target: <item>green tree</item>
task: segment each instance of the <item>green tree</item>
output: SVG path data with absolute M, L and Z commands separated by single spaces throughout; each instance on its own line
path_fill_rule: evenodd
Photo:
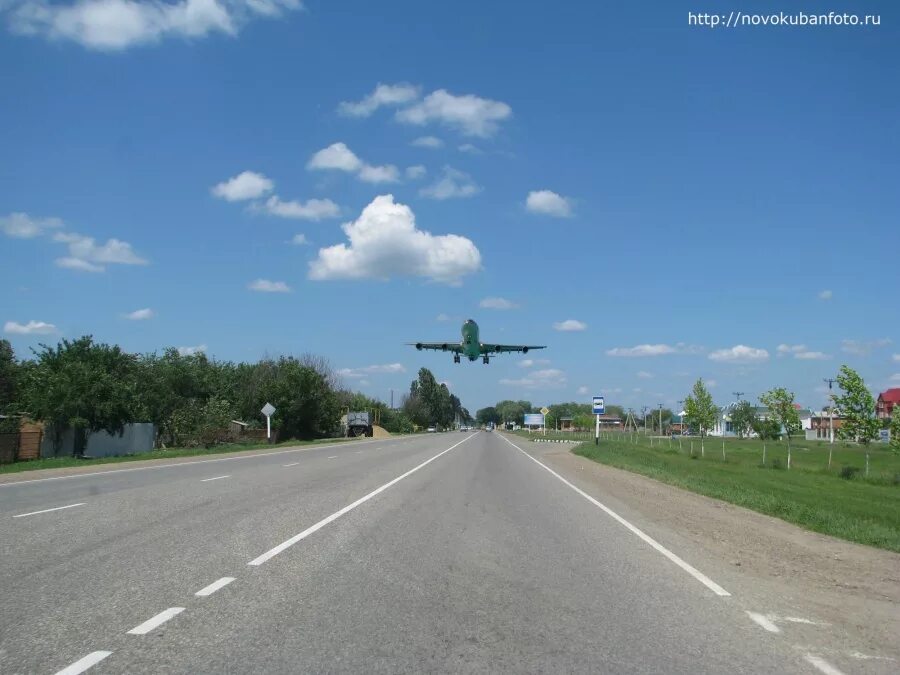
M 20 412 L 17 399 L 20 392 L 20 378 L 23 370 L 18 363 L 11 345 L 7 340 L 0 340 L 0 415 L 7 416 L 0 419 L 0 433 L 9 432 L 14 432 L 18 429 Z
M 798 411 L 794 404 L 794 394 L 783 388 L 775 388 L 760 396 L 760 400 L 769 410 L 770 417 L 779 424 L 782 432 L 787 438 L 788 447 L 787 468 L 791 469 L 791 437 L 800 431 L 801 427 Z
M 740 401 L 735 405 L 730 414 L 733 429 L 739 438 L 743 438 L 750 433 L 757 419 L 755 411 L 752 405 L 747 401 Z
M 119 347 L 94 343 L 90 335 L 73 340 L 62 340 L 55 348 L 41 344 L 41 351 L 34 351 L 36 362 L 27 372 L 23 398 L 26 408 L 32 416 L 49 424 L 57 434 L 70 426 L 75 434 L 75 455 L 82 455 L 90 433 L 100 431 L 121 433 L 125 424 L 133 421 L 138 369 L 136 356 L 123 352 Z
M 494 424 L 500 424 L 501 418 L 495 407 L 489 406 L 476 411 L 476 415 L 475 419 L 477 424 L 482 426 L 493 423 Z
M 698 427 L 701 435 L 701 454 L 705 456 L 704 440 L 705 434 L 715 423 L 718 409 L 713 402 L 712 397 L 700 377 L 695 383 L 692 389 L 692 393 L 686 397 L 684 407 L 686 419 L 690 425 Z
M 893 451 L 900 452 L 900 405 L 895 405 L 892 412 L 890 427 L 890 446 Z
M 843 393 L 834 395 L 834 402 L 843 420 L 837 431 L 839 438 L 846 440 L 854 440 L 863 444 L 865 450 L 866 468 L 866 476 L 869 472 L 869 443 L 879 436 L 879 422 L 875 415 L 875 401 L 858 372 L 843 364 L 837 377 L 837 384 Z

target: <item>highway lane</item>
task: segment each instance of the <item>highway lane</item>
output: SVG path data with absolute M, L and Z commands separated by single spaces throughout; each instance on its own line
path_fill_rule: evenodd
M 767 638 L 732 597 L 717 592 L 494 433 L 437 435 L 386 444 L 378 452 L 298 454 L 279 464 L 190 472 L 190 482 L 173 476 L 99 496 L 98 516 L 68 521 L 72 533 L 52 565 L 30 572 L 51 551 L 21 532 L 3 561 L 2 672 L 55 672 L 86 657 L 93 673 L 158 672 L 453 671 L 690 672 L 818 672 L 801 655 Z M 64 531 L 48 519 L 62 519 L 87 506 L 3 522 L 7 542 L 10 525 L 36 524 L 46 534 Z M 315 531 L 256 566 L 247 564 L 279 544 L 311 530 Z M 165 511 L 158 517 L 147 515 L 154 495 Z M 17 579 L 6 574 L 10 566 L 23 571 Z M 200 484 L 200 480 L 227 474 L 231 477 Z

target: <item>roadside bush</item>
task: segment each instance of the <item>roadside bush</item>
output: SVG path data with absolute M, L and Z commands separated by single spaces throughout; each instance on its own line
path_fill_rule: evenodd
M 783 463 L 779 458 L 778 460 L 777 458 L 772 460 L 771 464 L 771 468 L 775 470 L 780 470 L 785 468 Z
M 853 479 L 860 471 L 859 467 L 849 466 L 843 466 L 839 474 L 841 478 L 848 480 Z

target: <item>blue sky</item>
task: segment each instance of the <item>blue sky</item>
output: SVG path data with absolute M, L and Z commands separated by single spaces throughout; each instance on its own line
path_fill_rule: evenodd
M 503 398 L 528 399 L 538 404 L 605 394 L 609 403 L 674 406 L 698 376 L 708 379 L 720 404 L 740 390 L 752 398 L 773 386 L 788 386 L 806 406 L 823 404 L 822 381 L 848 362 L 877 390 L 900 385 L 900 315 L 895 291 L 900 281 L 900 92 L 894 83 L 900 54 L 900 8 L 884 2 L 844 2 L 839 11 L 882 14 L 880 27 L 747 27 L 733 30 L 688 26 L 687 12 L 795 10 L 794 3 L 737 2 L 543 3 L 190 0 L 166 4 L 103 0 L 51 3 L 10 0 L 0 4 L 0 87 L 0 324 L 20 355 L 40 343 L 87 333 L 141 353 L 177 345 L 235 361 L 305 351 L 326 356 L 350 386 L 386 400 L 406 390 L 418 367 L 427 366 L 473 410 Z M 454 339 L 468 317 L 478 320 L 485 341 L 547 344 L 541 354 L 454 365 L 447 354 L 418 353 L 403 342 Z

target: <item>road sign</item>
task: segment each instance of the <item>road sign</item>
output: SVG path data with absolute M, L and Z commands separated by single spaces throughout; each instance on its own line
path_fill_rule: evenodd
M 592 400 L 592 410 L 593 414 L 600 415 L 605 414 L 604 396 L 594 396 Z
M 524 426 L 543 426 L 545 422 L 544 414 L 524 414 Z
M 267 440 L 271 441 L 271 417 L 277 409 L 273 405 L 267 402 L 261 410 L 262 414 L 265 415 L 267 423 Z
M 542 415 L 546 415 L 549 414 L 550 410 L 546 407 L 542 407 L 540 410 L 540 411 Z

